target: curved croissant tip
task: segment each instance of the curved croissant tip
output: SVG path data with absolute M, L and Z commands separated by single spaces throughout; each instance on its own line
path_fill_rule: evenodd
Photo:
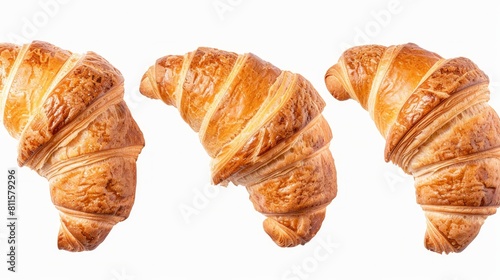
M 63 224 L 61 227 L 58 237 L 58 248 L 61 250 L 65 250 L 70 252 L 74 252 L 91 251 L 97 248 L 104 240 L 109 233 L 110 229 L 106 229 L 102 230 L 102 235 L 99 235 L 89 240 L 85 240 L 85 237 L 81 237 L 80 240 L 73 235 Z
M 81 217 L 77 217 L 62 212 L 60 213 L 61 219 L 61 223 L 58 238 L 58 249 L 74 252 L 89 251 L 96 249 L 105 239 L 115 224 L 115 221 L 101 221 L 93 220 Z
M 290 229 L 271 218 L 267 218 L 263 224 L 265 231 L 278 246 L 283 247 L 294 247 L 298 245 L 303 245 L 308 241 L 302 239 L 294 232 Z
M 58 237 L 58 249 L 63 250 L 65 250 L 71 252 L 78 252 L 85 251 L 86 249 L 67 229 L 64 225 L 62 222 Z
M 424 243 L 425 248 L 429 250 L 430 251 L 440 254 L 458 253 L 464 250 L 465 246 L 461 248 L 456 248 L 446 240 L 443 240 L 443 237 L 437 236 L 433 233 L 431 233 L 427 232 L 425 236 Z
M 478 234 L 487 216 L 479 215 L 469 215 L 461 213 L 457 214 L 425 211 L 427 226 L 424 242 L 425 247 L 429 250 L 441 254 L 458 253 L 463 251 L 475 238 Z
M 318 232 L 325 217 L 326 211 L 325 206 L 315 210 L 297 215 L 287 215 L 271 216 L 266 219 L 263 224 L 265 232 L 269 235 L 276 244 L 281 247 L 293 247 L 299 245 L 303 245 L 310 241 L 316 234 Z
M 154 66 L 151 66 L 146 72 L 143 76 L 140 85 L 139 91 L 145 96 L 154 99 L 160 99 L 157 88 L 155 85 L 155 82 L 151 75 L 154 77 Z
M 349 99 L 350 97 L 348 93 L 344 88 L 339 80 L 338 76 L 339 74 L 339 68 L 338 64 L 334 65 L 328 69 L 325 75 L 325 82 L 327 89 L 331 94 L 332 96 L 338 100 L 343 101 Z

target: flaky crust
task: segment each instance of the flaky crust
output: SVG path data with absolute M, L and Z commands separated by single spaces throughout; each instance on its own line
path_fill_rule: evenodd
M 1 117 L 8 132 L 19 141 L 19 150 L 18 162 L 20 166 L 28 166 L 49 180 L 52 201 L 61 214 L 61 227 L 58 240 L 58 248 L 72 251 L 93 250 L 102 242 L 115 224 L 127 218 L 132 208 L 135 196 L 136 174 L 136 160 L 144 144 L 143 136 L 123 100 L 123 78 L 120 72 L 100 56 L 92 52 L 81 55 L 64 50 L 46 42 L 35 41 L 30 44 L 19 46 L 8 44 L 0 44 L 0 83 Z
M 212 159 L 212 183 L 226 185 L 230 183 L 246 186 L 255 209 L 268 217 L 264 222 L 264 229 L 279 246 L 288 247 L 306 243 L 317 233 L 325 216 L 326 207 L 336 195 L 336 173 L 333 159 L 328 148 L 332 135 L 328 124 L 321 114 L 325 103 L 309 82 L 300 75 L 284 71 L 250 53 L 242 55 L 216 49 L 203 47 L 182 56 L 171 55 L 160 58 L 143 76 L 140 89 L 141 93 L 149 97 L 162 100 L 167 104 L 177 107 L 182 117 L 200 137 L 201 142 Z
M 345 51 L 337 63 L 328 70 L 325 76 L 325 84 L 334 97 L 340 100 L 355 99 L 369 112 L 380 132 L 386 138 L 385 159 L 399 165 L 406 172 L 414 176 L 417 200 L 424 210 L 427 220 L 427 230 L 424 245 L 429 249 L 440 253 L 459 252 L 465 249 L 476 236 L 487 216 L 494 214 L 500 203 L 500 175 L 500 120 L 497 114 L 487 103 L 489 98 L 488 77 L 471 60 L 461 57 L 447 60 L 410 42 L 409 44 L 386 47 L 374 45 L 355 47 Z

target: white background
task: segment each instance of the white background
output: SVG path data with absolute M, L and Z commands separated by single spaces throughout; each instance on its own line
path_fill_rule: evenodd
M 329 95 L 323 81 L 324 72 L 335 63 L 347 45 L 374 43 L 387 45 L 414 42 L 445 57 L 467 56 L 491 77 L 492 107 L 500 110 L 500 9 L 495 1 L 423 1 L 395 0 L 369 1 L 254 1 L 237 0 L 173 1 L 112 1 L 41 0 L 37 1 L 0 1 L 0 42 L 25 43 L 35 39 L 44 40 L 74 52 L 96 51 L 123 72 L 126 83 L 126 100 L 146 139 L 146 145 L 138 161 L 138 180 L 136 201 L 129 219 L 117 225 L 102 244 L 94 251 L 79 253 L 59 251 L 56 245 L 59 217 L 50 199 L 46 180 L 27 168 L 18 168 L 18 273 L 7 272 L 7 263 L 0 264 L 0 279 L 92 279 L 115 280 L 200 279 L 345 279 L 455 280 L 500 279 L 500 215 L 490 217 L 473 243 L 461 254 L 439 255 L 424 249 L 425 218 L 415 200 L 412 178 L 402 174 L 397 167 L 383 161 L 384 141 L 366 112 L 354 101 L 338 102 Z M 184 54 L 200 46 L 208 46 L 240 53 L 251 52 L 281 68 L 300 73 L 310 80 L 327 102 L 324 113 L 331 126 L 334 136 L 331 147 L 338 171 L 338 196 L 328 208 L 327 216 L 319 233 L 308 245 L 291 248 L 278 248 L 262 229 L 262 216 L 254 210 L 243 187 L 209 187 L 209 160 L 196 135 L 181 119 L 176 109 L 160 102 L 142 98 L 137 91 L 142 74 L 157 58 L 169 54 Z M 8 168 L 17 165 L 17 142 L 1 128 L 0 133 L 0 174 L 5 175 Z M 6 178 L 0 178 L 0 222 L 6 226 Z M 7 226 L 0 227 L 0 261 L 7 258 Z M 180 208 L 196 210 L 192 216 L 182 215 Z

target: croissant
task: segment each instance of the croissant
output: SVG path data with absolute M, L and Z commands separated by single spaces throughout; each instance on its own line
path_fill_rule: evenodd
M 6 43 L 0 45 L 0 116 L 5 127 L 11 136 L 19 140 L 18 153 L 18 164 L 32 169 L 49 181 L 51 198 L 60 215 L 61 223 L 58 239 L 58 248 L 69 251 L 93 250 L 104 240 L 115 224 L 127 218 L 134 203 L 136 182 L 136 160 L 144 145 L 143 135 L 123 100 L 124 88 L 122 74 L 97 53 L 74 54 L 46 42 L 35 41 L 21 46 Z
M 177 108 L 181 116 L 199 136 L 200 141 L 211 159 L 212 183 L 226 186 L 230 183 L 245 186 L 255 209 L 267 217 L 263 223 L 264 230 L 278 246 L 287 247 L 305 244 L 313 238 L 320 228 L 325 216 L 326 207 L 336 195 L 336 170 L 329 146 L 332 136 L 329 125 L 322 114 L 325 103 L 313 86 L 301 75 L 281 70 L 251 53 L 241 55 L 212 48 L 201 47 L 184 55 L 170 55 L 160 58 L 144 74 L 139 91 L 148 98 L 158 99 Z
M 426 249 L 440 253 L 461 252 L 474 240 L 487 217 L 495 213 L 499 205 L 500 195 L 498 188 L 500 181 L 500 121 L 496 112 L 487 103 L 489 99 L 488 78 L 471 60 L 463 57 L 445 59 L 412 43 L 390 46 L 369 45 L 354 47 L 345 51 L 337 63 L 327 70 L 325 77 L 326 87 L 337 100 L 355 99 L 369 113 L 379 131 L 386 140 L 385 160 L 393 162 L 415 178 L 416 202 L 421 206 L 425 214 L 427 225 L 424 241 Z

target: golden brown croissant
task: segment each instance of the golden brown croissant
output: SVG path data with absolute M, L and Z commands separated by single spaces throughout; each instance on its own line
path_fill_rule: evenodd
M 136 179 L 136 160 L 144 144 L 143 136 L 123 100 L 123 76 L 102 57 L 92 52 L 81 55 L 72 53 L 45 42 L 35 41 L 30 44 L 19 46 L 11 44 L 0 44 L 0 115 L 8 132 L 19 141 L 18 165 L 32 168 L 49 181 L 52 200 L 61 215 L 61 225 L 58 240 L 58 248 L 70 251 L 92 250 L 102 242 L 115 224 L 127 218 L 134 202 Z
M 427 229 L 424 241 L 427 249 L 440 253 L 459 252 L 466 248 L 479 232 L 487 216 L 494 214 L 499 204 L 500 195 L 497 189 L 500 183 L 500 121 L 496 113 L 487 103 L 489 99 L 488 78 L 473 62 L 466 58 L 445 59 L 414 44 L 406 44 L 387 47 L 375 45 L 354 47 L 344 52 L 337 63 L 328 70 L 325 77 L 327 87 L 334 97 L 340 100 L 353 99 L 359 102 L 370 114 L 382 136 L 386 139 L 385 160 L 394 162 L 415 179 L 416 197 L 424 212 L 427 220 Z
M 255 209 L 267 217 L 263 225 L 266 232 L 279 246 L 288 247 L 306 243 L 317 233 L 324 219 L 326 207 L 336 195 L 336 174 L 334 162 L 328 145 L 332 137 L 330 128 L 321 112 L 326 104 L 308 81 L 300 75 L 281 70 L 251 53 L 242 55 L 210 48 L 199 48 L 182 56 L 173 55 L 162 57 L 143 75 L 140 92 L 151 98 L 163 100 L 166 104 L 176 106 L 182 117 L 199 135 L 200 140 L 212 160 L 212 183 L 226 185 L 230 183 L 246 186 Z

